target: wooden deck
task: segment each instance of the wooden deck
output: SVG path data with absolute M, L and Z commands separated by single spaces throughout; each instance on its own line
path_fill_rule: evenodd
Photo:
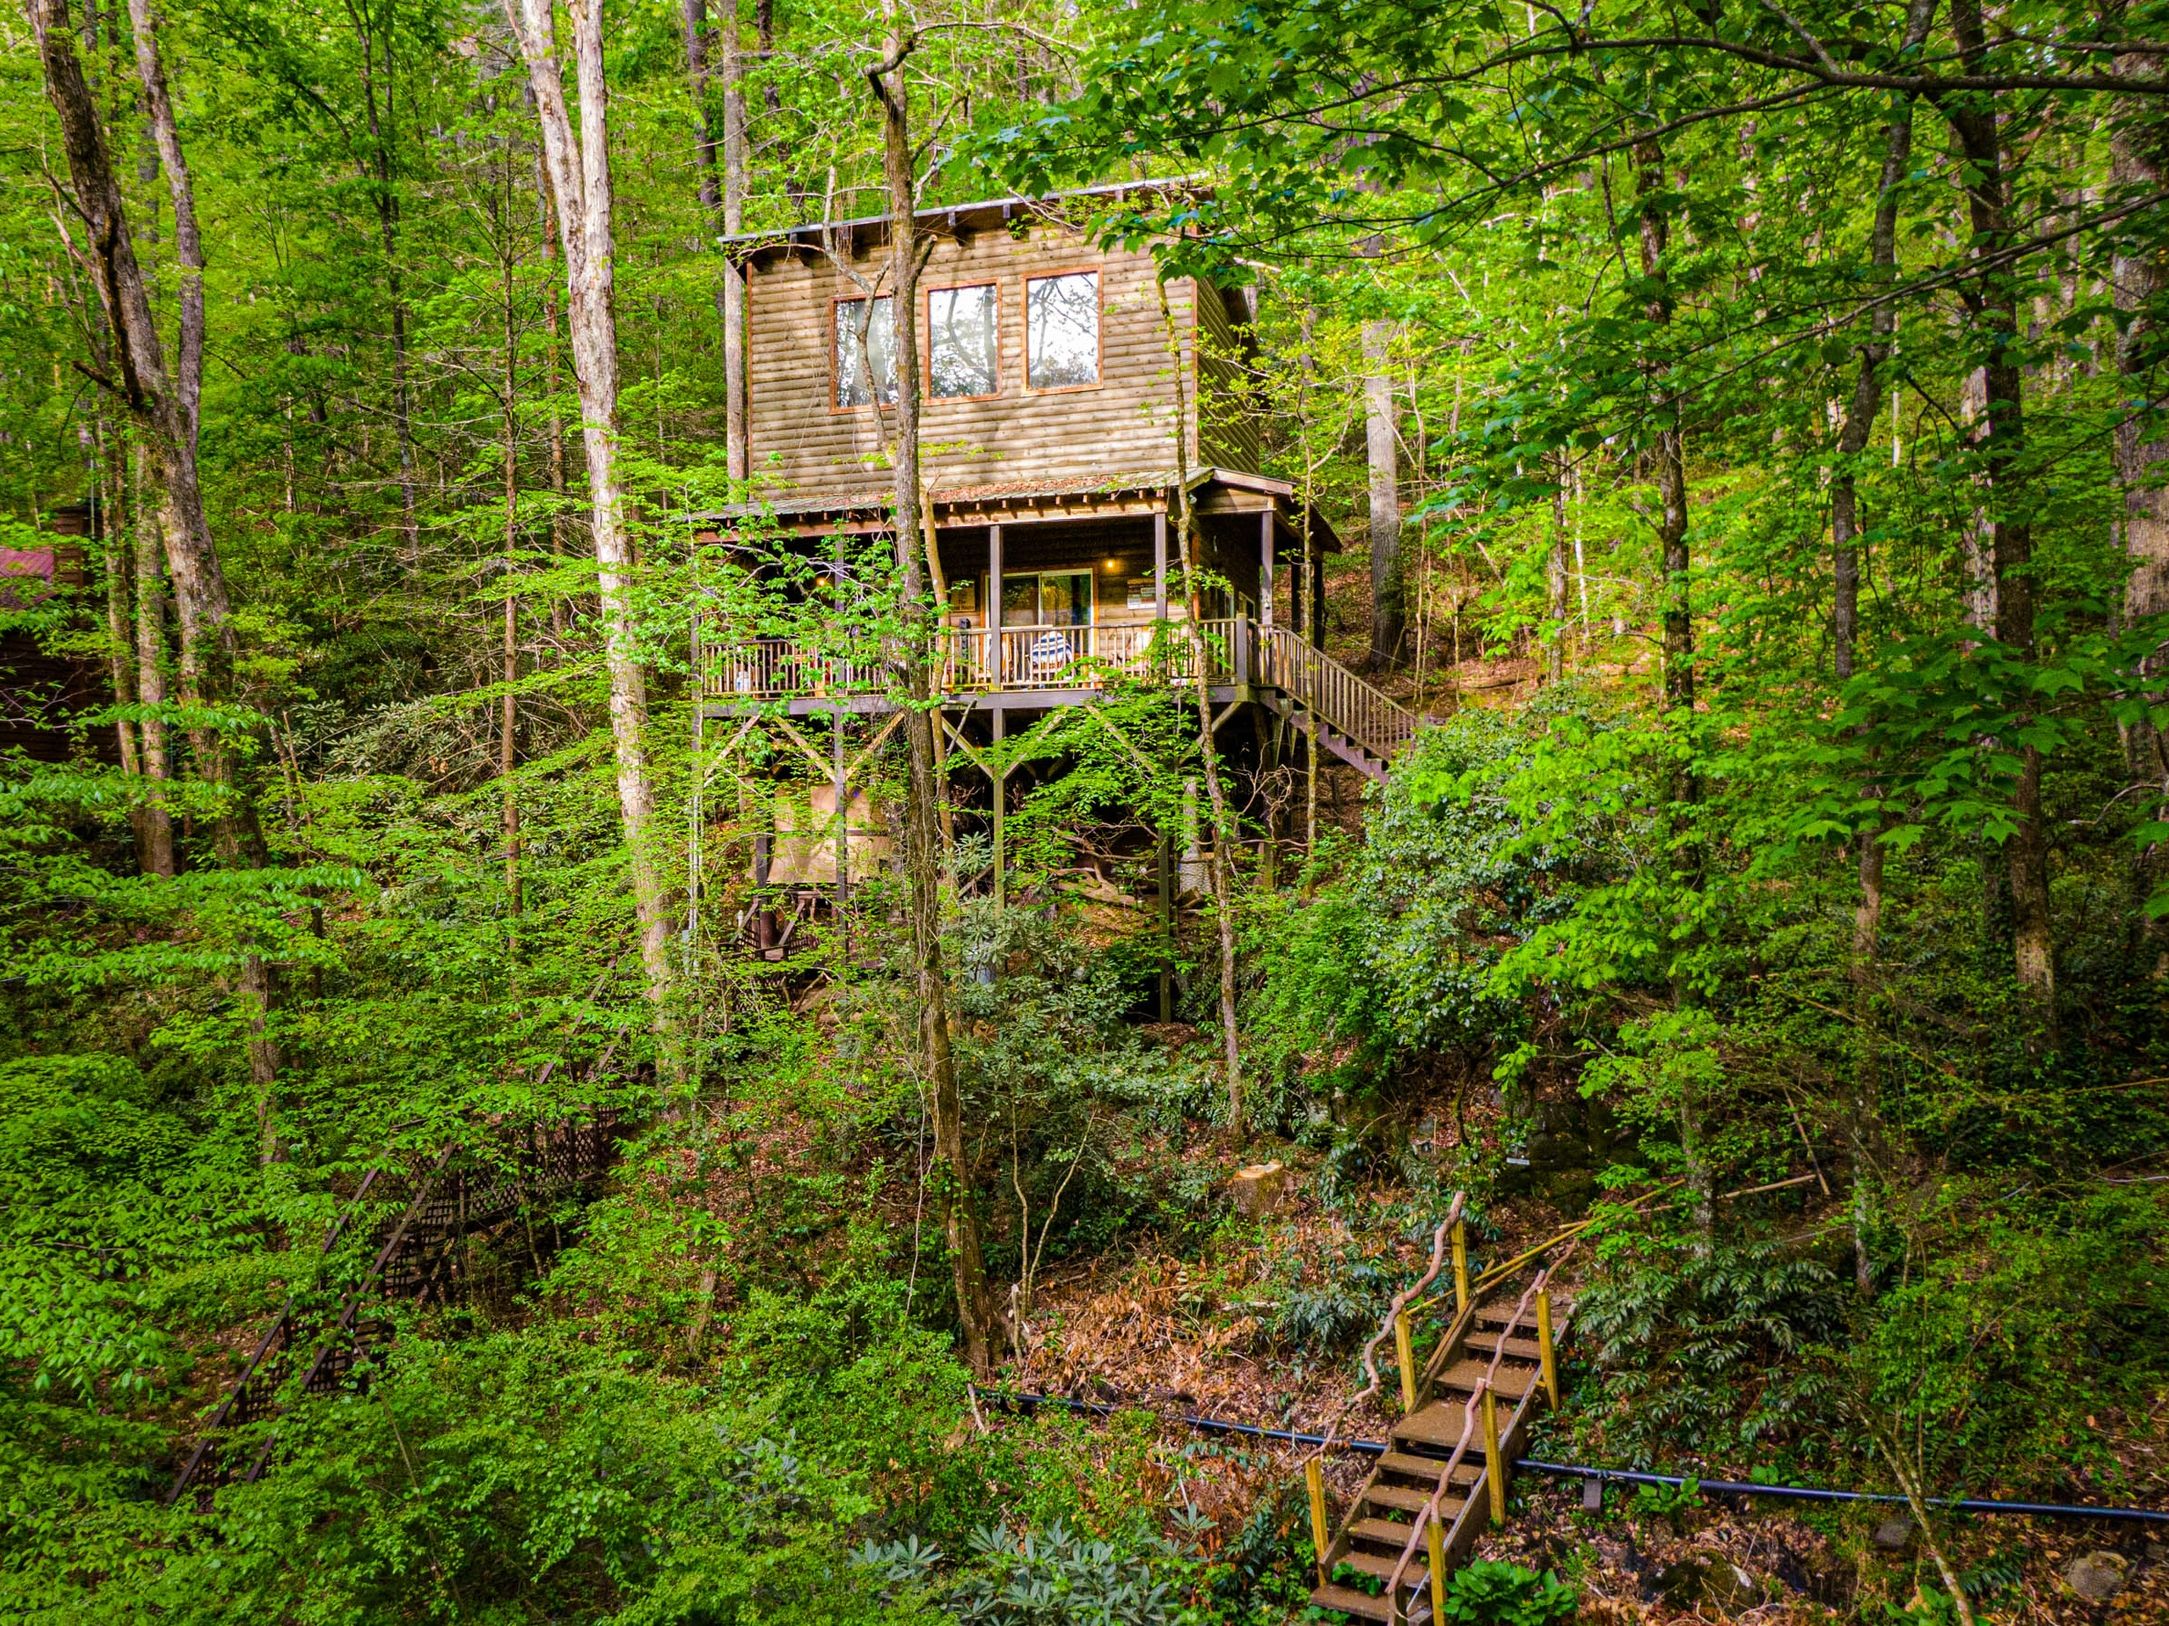
M 1242 617 L 1202 621 L 1194 631 L 1182 620 L 1116 625 L 1013 626 L 997 629 L 943 630 L 935 651 L 934 689 L 946 707 L 1038 710 L 1090 702 L 1114 687 L 1140 684 L 1193 685 L 1201 662 L 1215 704 L 1257 703 L 1291 719 L 1323 747 L 1376 779 L 1407 745 L 1422 719 L 1288 629 Z M 797 716 L 836 712 L 877 713 L 896 709 L 897 675 L 878 647 L 817 647 L 808 640 L 713 638 L 703 644 L 700 659 L 703 696 L 712 715 L 739 715 L 773 709 Z

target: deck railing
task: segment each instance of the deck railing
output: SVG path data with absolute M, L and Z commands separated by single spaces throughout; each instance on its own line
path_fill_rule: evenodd
M 1184 622 L 1122 624 L 1009 626 L 999 629 L 942 628 L 935 645 L 933 679 L 944 693 L 1103 687 L 1114 681 L 1189 681 L 1195 677 L 1194 649 Z M 702 652 L 703 693 L 713 698 L 754 700 L 799 697 L 843 697 L 884 693 L 894 674 L 877 644 L 821 652 L 794 638 L 765 638 L 707 643 Z M 1211 678 L 1224 679 L 1236 670 L 1234 654 L 1249 642 L 1247 625 L 1223 618 L 1198 624 Z
M 940 628 L 934 644 L 932 681 L 939 694 L 1096 689 L 1118 682 L 1193 682 L 1202 657 L 1208 680 L 1276 688 L 1382 763 L 1393 759 L 1413 736 L 1420 719 L 1382 692 L 1286 627 L 1264 626 L 1248 618 L 1216 618 L 1195 624 L 1179 621 L 1115 624 Z M 844 699 L 885 694 L 894 684 L 894 671 L 878 642 L 865 640 L 827 651 L 790 637 L 709 641 L 701 652 L 703 693 L 712 698 L 752 701 L 806 697 Z

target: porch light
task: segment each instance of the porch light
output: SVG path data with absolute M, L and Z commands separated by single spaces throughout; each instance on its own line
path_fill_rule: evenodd
M 1105 569 L 1110 573 L 1117 573 L 1122 567 L 1121 562 L 1115 558 L 1110 558 L 1105 561 Z

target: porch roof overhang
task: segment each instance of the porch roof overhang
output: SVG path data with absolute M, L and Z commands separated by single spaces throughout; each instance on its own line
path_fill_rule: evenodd
M 1175 510 L 1178 488 L 1187 490 L 1193 513 L 1202 519 L 1269 512 L 1275 517 L 1276 552 L 1301 552 L 1305 511 L 1291 482 L 1251 473 L 1209 467 L 1191 472 L 1186 481 L 1175 471 L 1129 473 L 1065 482 L 1009 482 L 933 488 L 930 492 L 936 530 L 1149 517 Z M 854 493 L 793 497 L 768 502 L 732 505 L 684 517 L 696 527 L 718 530 L 752 520 L 768 520 L 785 533 L 805 537 L 889 530 L 894 495 L 885 488 Z M 1309 515 L 1312 539 L 1322 552 L 1339 552 L 1342 545 L 1325 516 L 1312 506 Z

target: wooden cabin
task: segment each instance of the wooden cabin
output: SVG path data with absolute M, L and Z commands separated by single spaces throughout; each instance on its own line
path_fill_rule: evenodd
M 1221 745 L 1241 771 L 1269 770 L 1289 755 L 1321 748 L 1376 779 L 1414 730 L 1415 718 L 1319 650 L 1303 607 L 1322 602 L 1323 556 L 1339 544 L 1321 517 L 1304 513 L 1291 484 L 1261 472 L 1260 422 L 1246 386 L 1253 314 L 1250 293 L 1187 277 L 1162 279 L 1152 249 L 1104 246 L 1091 221 L 1131 187 L 924 210 L 917 223 L 931 243 L 919 289 L 922 460 L 931 511 L 933 586 L 942 608 L 934 676 L 944 754 L 984 769 L 997 896 L 1013 772 L 980 751 L 1014 721 L 1093 702 L 1118 680 L 1194 685 L 1203 666 Z M 886 219 L 872 216 L 729 240 L 747 278 L 747 460 L 758 501 L 695 519 L 728 561 L 749 533 L 780 534 L 807 591 L 849 594 L 848 545 L 893 532 L 894 323 Z M 703 714 L 729 731 L 717 762 L 758 726 L 789 742 L 781 760 L 811 774 L 812 792 L 779 789 L 753 856 L 753 941 L 778 958 L 809 911 L 838 903 L 880 862 L 880 818 L 865 806 L 856 782 L 900 714 L 885 653 L 829 626 L 793 639 L 712 620 L 701 631 Z M 1179 569 L 1185 513 L 1194 564 L 1210 581 L 1193 628 Z M 1313 591 L 1297 591 L 1307 527 Z M 1172 857 L 1161 853 L 1162 912 L 1170 898 Z
M 1321 516 L 1304 514 L 1290 483 L 1261 473 L 1259 422 L 1244 383 L 1253 316 L 1250 293 L 1187 277 L 1162 279 L 1152 249 L 1101 245 L 1090 220 L 1136 187 L 1119 187 L 922 211 L 918 224 L 932 244 L 918 291 L 923 449 L 944 614 L 937 686 L 947 702 L 1000 728 L 1005 715 L 1088 701 L 1118 674 L 1188 678 L 1200 649 L 1220 705 L 1261 706 L 1375 777 L 1414 726 L 1408 714 L 1321 654 L 1301 609 L 1322 599 L 1323 556 L 1339 544 Z M 747 459 L 761 502 L 706 517 L 719 539 L 737 525 L 776 525 L 817 559 L 841 536 L 889 531 L 895 380 L 886 219 L 870 216 L 729 240 L 747 275 Z M 886 711 L 889 680 L 875 651 L 856 661 L 715 627 L 705 637 L 704 682 L 712 713 Z M 1186 620 L 1173 528 L 1188 505 L 1197 567 L 1222 584 L 1204 600 L 1203 639 L 1167 635 Z M 1314 593 L 1296 589 L 1308 525 Z

